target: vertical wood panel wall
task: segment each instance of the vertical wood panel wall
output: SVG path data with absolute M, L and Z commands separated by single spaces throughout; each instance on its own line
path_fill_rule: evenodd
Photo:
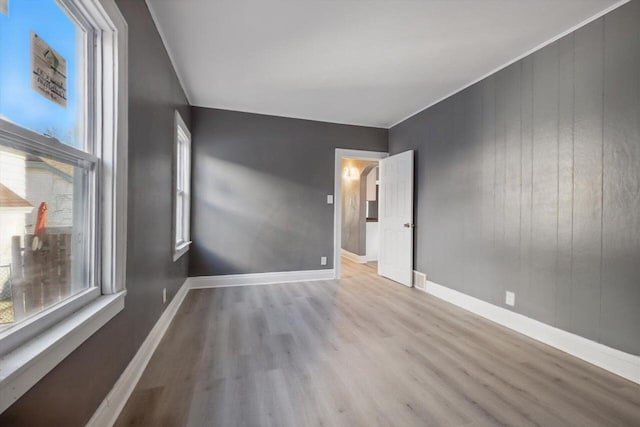
M 582 336 L 631 353 L 640 353 L 640 160 L 640 1 L 635 0 L 390 129 L 390 153 L 416 149 L 416 269 L 426 273 L 430 280 L 504 307 L 505 289 L 516 292 L 515 311 Z

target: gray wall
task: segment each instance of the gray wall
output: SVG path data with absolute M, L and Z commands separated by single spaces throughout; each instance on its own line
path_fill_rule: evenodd
M 381 151 L 387 151 L 388 130 L 382 129 L 343 125 L 263 115 L 193 107 L 192 111 L 193 161 L 192 247 L 190 255 L 190 275 L 194 276 L 305 270 L 332 268 L 333 248 L 333 205 L 326 204 L 326 196 L 333 193 L 335 148 L 348 148 Z M 321 256 L 328 256 L 327 266 L 319 265 Z
M 631 353 L 640 354 L 640 175 L 640 1 L 634 1 L 471 87 L 390 129 L 390 152 L 416 149 L 416 269 L 426 273 L 429 280 L 504 307 L 505 290 L 516 291 L 515 311 L 582 336 Z
M 173 130 L 174 111 L 177 107 L 188 125 L 190 109 L 144 1 L 119 0 L 118 4 L 129 25 L 129 176 L 127 290 L 125 309 L 75 351 L 18 401 L 0 416 L 0 425 L 28 427 L 47 426 L 84 426 L 125 368 L 164 309 L 161 290 L 166 287 L 169 298 L 173 297 L 187 275 L 187 257 L 172 263 L 171 243 Z

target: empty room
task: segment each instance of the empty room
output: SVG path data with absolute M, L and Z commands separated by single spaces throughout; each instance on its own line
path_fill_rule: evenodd
M 350 427 L 611 426 L 640 427 L 640 0 L 0 0 L 0 427 Z

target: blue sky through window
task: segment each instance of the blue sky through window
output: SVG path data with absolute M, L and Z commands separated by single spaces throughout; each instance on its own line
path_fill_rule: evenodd
M 51 135 L 68 144 L 80 148 L 84 146 L 81 133 L 83 112 L 80 72 L 82 30 L 65 12 L 56 0 L 9 0 L 9 16 L 0 13 L 0 115 L 21 126 L 43 134 Z M 67 108 L 63 107 L 48 99 L 33 89 L 31 83 L 31 35 L 32 31 L 45 41 L 67 61 Z

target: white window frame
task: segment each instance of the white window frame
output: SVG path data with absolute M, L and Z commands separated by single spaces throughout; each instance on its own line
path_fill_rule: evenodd
M 175 111 L 174 154 L 175 161 L 174 166 L 173 189 L 174 200 L 173 227 L 173 260 L 176 261 L 189 250 L 191 242 L 190 237 L 190 215 L 191 193 L 191 134 L 184 121 L 178 111 Z
M 99 158 L 0 119 L 0 137 L 11 146 L 26 150 L 43 150 L 37 142 L 44 142 L 49 152 L 59 157 L 75 158 L 96 163 L 97 190 L 94 216 L 96 239 L 93 270 L 95 274 L 93 286 L 59 303 L 0 333 L 0 414 L 88 338 L 124 308 L 126 268 L 128 114 L 127 46 L 128 34 L 127 24 L 113 0 L 58 0 L 83 24 L 88 22 L 94 30 L 92 36 L 87 42 L 87 105 L 86 124 L 95 145 L 95 152 L 100 154 Z

